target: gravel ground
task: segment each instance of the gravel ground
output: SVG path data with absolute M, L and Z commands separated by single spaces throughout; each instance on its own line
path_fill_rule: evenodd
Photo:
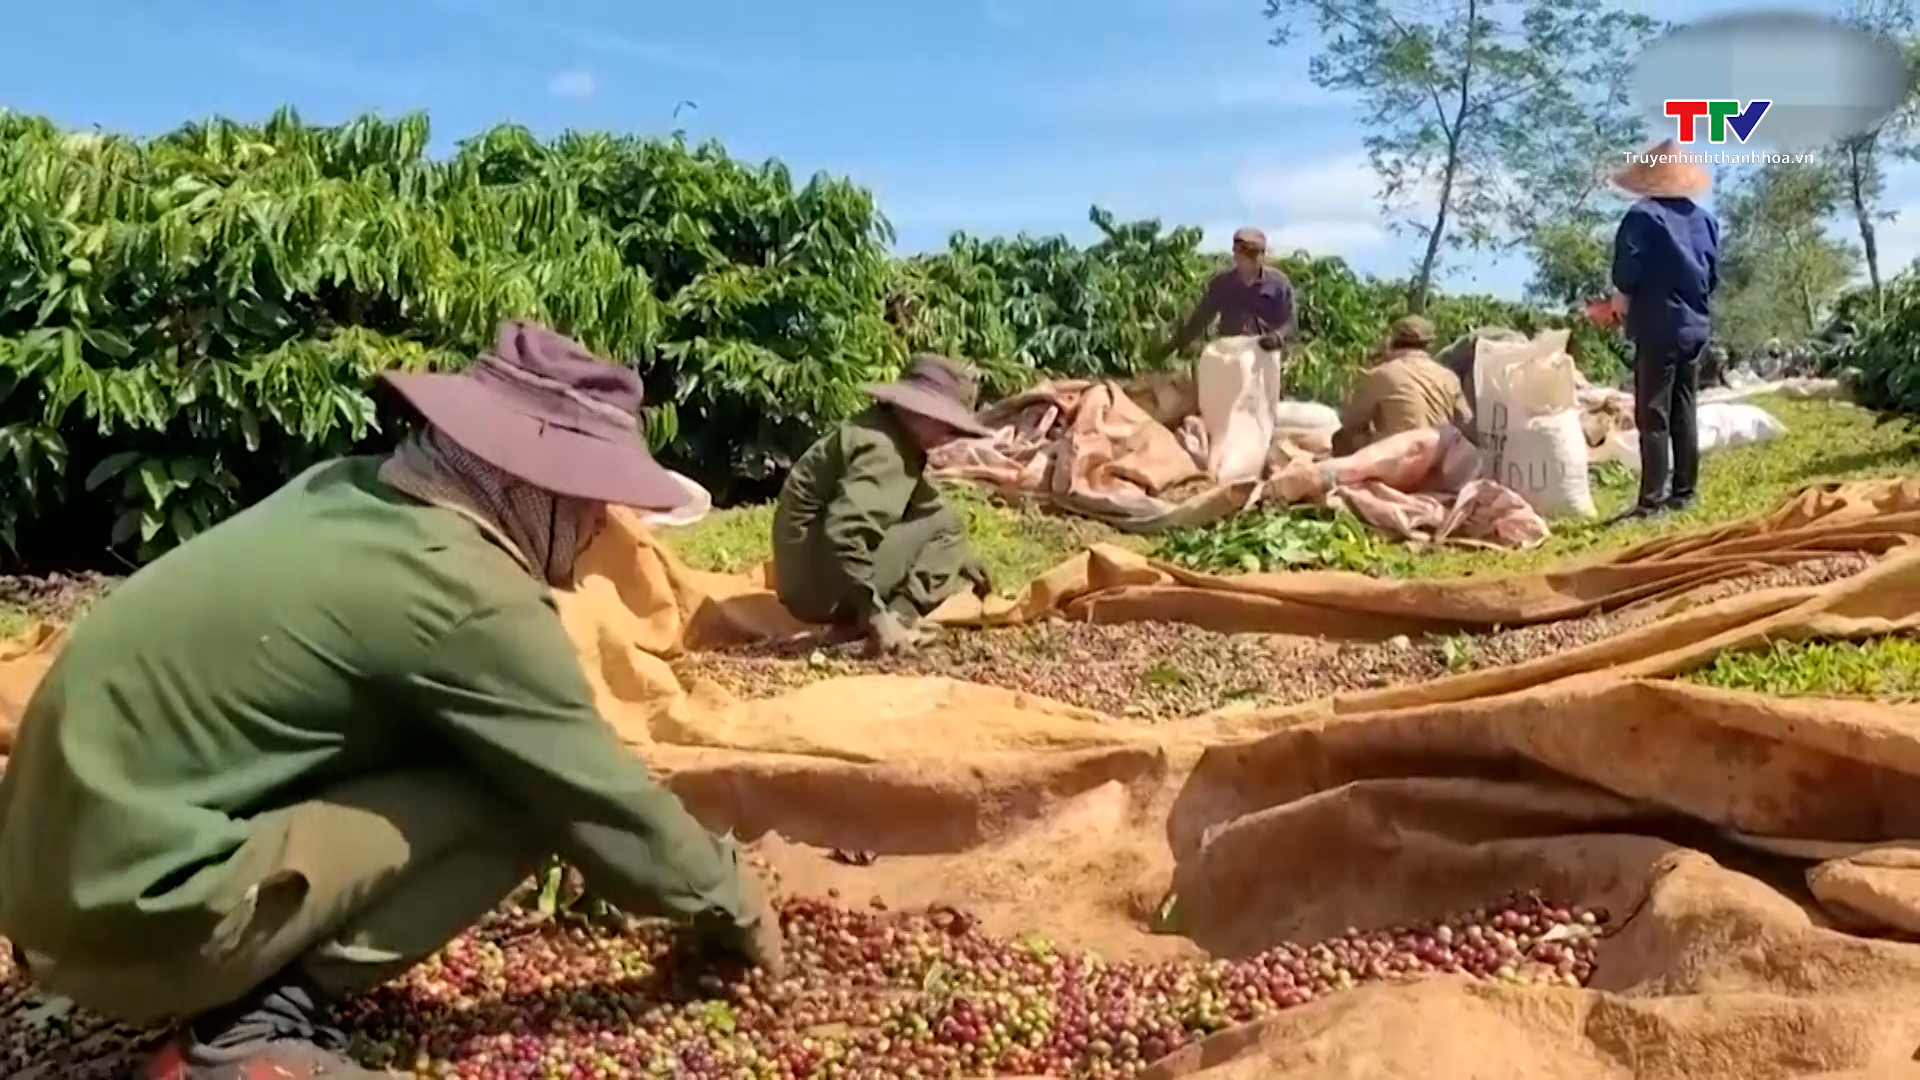
M 1469 670 L 1516 664 L 1599 641 L 1650 621 L 1654 612 L 1643 608 L 1480 635 L 1440 635 L 1375 644 L 1331 645 L 1284 636 L 1220 634 L 1171 623 L 1100 625 L 1059 621 L 991 631 L 948 631 L 912 660 L 865 660 L 858 644 L 827 644 L 811 641 L 693 656 L 678 663 L 681 675 L 707 677 L 744 698 L 770 697 L 813 681 L 858 674 L 936 675 L 1035 693 L 1116 716 L 1156 721 L 1194 715 L 1234 703 L 1266 706 L 1292 704 L 1331 694 L 1422 682 Z M 1695 604 L 1768 588 L 1822 584 L 1857 574 L 1875 563 L 1871 556 L 1851 555 L 1815 560 L 1717 584 L 1695 594 Z
M 118 579 L 99 573 L 84 572 L 76 575 L 59 574 L 37 577 L 0 575 L 0 607 L 22 612 L 36 620 L 68 622 L 89 604 L 107 591 Z

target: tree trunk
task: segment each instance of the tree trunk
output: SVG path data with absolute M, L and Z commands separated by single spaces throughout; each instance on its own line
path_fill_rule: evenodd
M 1458 163 L 1457 138 L 1450 138 L 1447 161 L 1443 170 L 1435 219 L 1429 232 L 1424 253 L 1415 278 L 1410 287 L 1408 299 L 1409 312 L 1423 316 L 1444 231 L 1447 223 L 1452 188 Z
M 1799 314 L 1798 324 L 1788 328 L 1788 335 L 1797 340 L 1804 340 L 1812 334 L 1817 324 L 1818 306 L 1811 283 L 1807 279 L 1807 264 L 1808 237 L 1790 234 L 1782 243 L 1783 253 L 1789 265 L 1799 269 L 1790 286 L 1798 302 Z
M 1478 0 L 1468 0 L 1465 13 L 1468 24 L 1466 36 L 1465 61 L 1461 74 L 1457 108 L 1453 121 L 1447 128 L 1447 154 L 1437 198 L 1437 209 L 1420 265 L 1409 292 L 1408 304 L 1411 314 L 1423 315 L 1449 214 L 1453 189 L 1457 176 L 1474 72 Z
M 1873 220 L 1872 208 L 1867 205 L 1864 189 L 1866 164 L 1862 161 L 1862 148 L 1856 143 L 1848 143 L 1848 180 L 1849 196 L 1863 247 L 1863 252 L 1876 310 L 1883 310 L 1883 286 L 1878 263 L 1877 235 Z

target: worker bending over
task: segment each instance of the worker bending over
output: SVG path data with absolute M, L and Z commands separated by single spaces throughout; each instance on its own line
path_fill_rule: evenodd
M 948 598 L 970 587 L 983 598 L 993 590 L 990 576 L 970 552 L 965 527 L 924 474 L 928 452 L 956 438 L 991 435 L 974 417 L 974 384 L 971 372 L 945 358 L 920 354 L 899 381 L 867 388 L 876 404 L 812 446 L 795 465 L 780 493 L 772 529 L 776 595 L 792 615 L 806 622 L 857 628 L 877 654 L 905 655 L 914 651 L 924 638 L 920 621 Z
M 1434 333 L 1431 323 L 1421 316 L 1407 316 L 1394 324 L 1381 359 L 1361 376 L 1341 413 L 1341 426 L 1334 436 L 1332 449 L 1335 456 L 1346 456 L 1393 435 L 1450 424 L 1465 432 L 1471 428 L 1471 414 L 1458 376 L 1429 355 Z
M 132 1026 L 183 1021 L 183 1032 L 145 1065 L 148 1080 L 345 1080 L 386 1075 L 354 1067 L 324 1007 L 392 980 L 466 931 L 556 853 L 584 871 L 597 891 L 631 914 L 672 916 L 777 973 L 782 963 L 778 921 L 730 845 L 704 830 L 604 721 L 548 590 L 572 585 L 577 560 L 605 522 L 607 504 L 668 510 L 686 498 L 636 435 L 642 387 L 635 375 L 538 326 L 507 323 L 495 349 L 462 374 L 388 374 L 385 381 L 426 421 L 390 458 L 352 457 L 315 465 L 266 499 L 141 569 L 82 618 L 28 703 L 0 790 L 0 932 L 22 950 L 36 985 Z
M 1211 279 L 1199 303 L 1167 343 L 1148 357 L 1151 362 L 1179 352 L 1217 322 L 1219 336 L 1259 336 L 1259 348 L 1270 351 L 1279 349 L 1298 332 L 1292 283 L 1282 271 L 1265 263 L 1266 237 L 1258 228 L 1237 229 L 1232 238 L 1233 265 Z

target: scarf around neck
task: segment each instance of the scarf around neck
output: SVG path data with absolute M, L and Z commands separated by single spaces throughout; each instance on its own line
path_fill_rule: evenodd
M 380 478 L 395 489 L 424 502 L 457 512 L 476 522 L 505 545 L 529 572 L 560 589 L 572 586 L 579 552 L 578 517 L 559 497 L 517 479 L 452 442 L 430 426 L 406 438 L 380 470 Z

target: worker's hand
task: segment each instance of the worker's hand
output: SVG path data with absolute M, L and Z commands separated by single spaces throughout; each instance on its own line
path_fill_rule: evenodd
M 736 961 L 760 968 L 773 979 L 782 979 L 787 971 L 784 952 L 784 938 L 779 920 L 756 873 L 743 865 L 738 876 L 742 911 L 738 922 L 714 909 L 695 917 L 688 943 L 695 951 L 689 957 L 696 962 Z
M 778 914 L 770 902 L 757 874 L 745 868 L 741 874 L 746 904 L 752 921 L 740 931 L 739 950 L 744 957 L 775 980 L 783 979 L 787 971 L 784 953 L 784 937 Z
M 1269 333 L 1258 337 L 1257 344 L 1259 348 L 1266 351 L 1278 351 L 1283 347 L 1285 340 L 1284 335 L 1277 333 Z
M 961 567 L 961 576 L 971 583 L 973 592 L 976 597 L 983 599 L 993 594 L 995 590 L 994 583 L 987 568 L 976 559 L 969 558 Z
M 877 657 L 906 657 L 916 654 L 924 636 L 910 627 L 895 613 L 890 610 L 883 610 L 870 618 L 868 625 L 868 641 L 870 653 Z

